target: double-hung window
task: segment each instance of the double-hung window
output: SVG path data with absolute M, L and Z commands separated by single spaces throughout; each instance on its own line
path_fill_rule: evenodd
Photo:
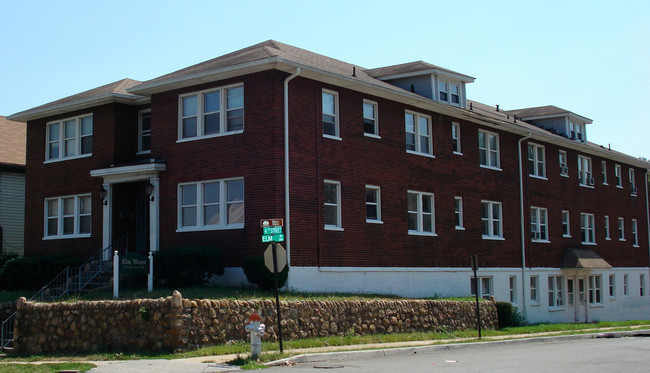
M 446 102 L 450 101 L 449 100 L 449 83 L 444 81 L 439 81 L 439 101 Z
M 630 168 L 629 171 L 629 179 L 630 185 L 631 195 L 636 196 L 637 194 L 637 188 L 635 182 L 635 173 L 633 168 Z
M 484 299 L 489 299 L 493 295 L 492 282 L 492 277 L 478 277 L 478 288 L 479 286 L 478 292 L 479 296 Z M 477 291 L 476 287 L 475 278 L 471 276 L 470 283 L 471 295 L 475 296 Z
M 616 164 L 615 167 L 615 173 L 616 185 L 618 188 L 622 188 L 622 169 L 620 165 Z
M 47 126 L 47 142 L 46 161 L 62 160 L 75 158 L 92 154 L 93 122 L 93 116 L 90 114 L 48 123 Z
M 509 279 L 509 290 L 510 302 L 514 304 L 518 303 L 517 302 L 517 285 L 516 276 L 510 276 Z
M 539 145 L 535 144 L 528 144 L 528 163 L 529 175 L 535 177 L 544 178 L 546 177 L 545 168 L 545 150 L 544 146 Z
M 589 285 L 589 303 L 592 305 L 597 305 L 602 304 L 602 275 L 592 275 L 588 277 Z
M 381 204 L 380 187 L 370 185 L 366 185 L 365 189 L 366 201 L 366 222 L 371 223 L 381 223 Z
M 618 220 L 618 227 L 619 237 L 619 241 L 625 241 L 624 226 L 624 219 L 623 217 L 619 217 Z
M 548 302 L 549 308 L 557 308 L 564 307 L 564 286 L 563 288 L 564 276 L 548 276 Z
M 615 276 L 614 274 L 610 274 L 609 277 L 608 290 L 609 288 L 609 297 L 611 298 L 615 298 L 616 296 L 616 289 Z
M 629 278 L 627 274 L 626 273 L 623 277 L 623 295 L 625 296 L 629 296 Z
M 581 213 L 581 236 L 583 244 L 595 244 L 595 231 L 594 218 L 594 214 L 585 213 Z
M 559 153 L 559 159 L 560 175 L 563 176 L 567 177 L 569 176 L 568 169 L 568 159 L 566 151 L 560 150 Z
M 378 104 L 375 102 L 367 100 L 363 100 L 363 115 L 364 131 L 364 135 L 372 137 L 379 137 L 378 126 Z
M 478 136 L 479 148 L 479 154 L 480 166 L 495 169 L 500 169 L 500 159 L 499 138 L 498 134 L 485 131 L 479 130 Z
M 608 185 L 607 176 L 607 165 L 606 161 L 601 161 L 601 169 L 602 173 L 603 185 Z
M 407 152 L 416 154 L 433 155 L 432 142 L 432 136 L 431 117 L 426 115 L 408 111 L 405 111 L 406 146 Z
M 342 230 L 341 203 L 341 185 L 339 181 L 325 180 L 324 183 L 324 228 L 330 230 Z
M 454 207 L 454 211 L 455 229 L 459 230 L 463 230 L 465 229 L 463 223 L 463 202 L 462 197 L 461 197 L 456 196 L 454 200 L 455 204 Z
M 138 131 L 138 154 L 150 153 L 151 149 L 151 111 L 149 110 L 139 112 Z
M 610 232 L 610 221 L 609 216 L 605 215 L 604 218 L 605 237 L 606 240 L 610 240 L 611 239 Z
M 535 305 L 539 304 L 539 295 L 538 291 L 539 287 L 539 277 L 537 276 L 531 276 L 529 281 L 530 285 L 530 299 L 532 304 Z
M 407 201 L 408 207 L 408 233 L 416 235 L 435 235 L 434 194 L 415 191 L 408 191 Z
M 570 135 L 571 139 L 582 141 L 584 141 L 584 124 L 580 123 L 576 123 L 570 120 L 569 125 Z
M 500 202 L 488 201 L 481 201 L 482 239 L 503 239 L 503 228 L 502 209 L 502 205 Z
M 218 88 L 179 96 L 179 126 L 178 133 L 179 139 L 192 139 L 217 136 L 242 132 L 244 125 L 244 88 L 242 84 Z
M 646 294 L 646 278 L 645 274 L 640 274 L 640 296 L 645 296 Z
M 461 146 L 460 124 L 455 122 L 453 123 L 452 124 L 452 143 L 453 153 L 455 154 L 462 155 Z
M 563 237 L 571 237 L 570 228 L 570 215 L 569 211 L 563 210 L 562 213 L 562 229 Z
M 322 124 L 323 136 L 331 138 L 340 139 L 339 120 L 339 113 L 338 93 L 333 91 L 323 90 L 322 93 Z
M 461 87 L 459 84 L 440 80 L 438 83 L 438 97 L 440 102 L 444 102 L 456 106 L 461 106 Z
M 460 85 L 451 83 L 450 86 L 450 103 L 451 105 L 460 106 Z
M 547 209 L 543 208 L 535 207 L 531 207 L 531 235 L 532 241 L 544 242 L 548 242 L 549 234 L 548 236 L 547 213 Z
M 582 186 L 593 186 L 594 184 L 593 176 L 592 171 L 592 163 L 591 158 L 579 155 L 578 158 L 579 184 Z
M 632 219 L 632 226 L 631 224 L 632 234 L 633 246 L 635 247 L 639 247 L 638 230 L 637 221 L 636 219 Z
M 45 238 L 66 238 L 89 237 L 91 233 L 91 207 L 92 201 L 90 193 L 82 195 L 77 195 L 45 199 L 45 230 L 44 234 Z
M 244 228 L 244 178 L 236 178 L 179 184 L 178 197 L 178 231 L 186 231 L 228 229 Z

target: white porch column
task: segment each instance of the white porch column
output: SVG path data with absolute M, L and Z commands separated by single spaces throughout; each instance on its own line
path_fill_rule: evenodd
M 112 184 L 108 183 L 103 183 L 103 187 L 106 192 L 106 196 L 103 202 L 102 200 L 103 210 L 103 221 L 102 244 L 102 248 L 105 249 L 112 244 L 112 236 L 111 232 L 112 222 L 112 204 L 113 200 L 112 196 L 113 192 Z M 111 260 L 111 251 L 105 251 L 104 254 L 103 260 Z
M 149 182 L 153 185 L 153 189 L 152 193 L 150 197 L 150 217 L 149 221 L 150 225 L 150 235 L 149 239 L 150 245 L 150 251 L 155 252 L 159 251 L 159 220 L 160 186 L 160 182 L 158 177 L 150 177 Z

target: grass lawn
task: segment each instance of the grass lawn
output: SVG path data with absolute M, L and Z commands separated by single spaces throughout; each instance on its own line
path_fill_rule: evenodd
M 48 373 L 52 372 L 55 373 L 64 370 L 79 370 L 83 373 L 97 366 L 92 364 L 82 363 L 58 363 L 36 364 L 0 364 L 0 372 L 5 373 Z

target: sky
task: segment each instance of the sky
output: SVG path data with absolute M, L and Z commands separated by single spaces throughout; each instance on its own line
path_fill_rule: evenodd
M 8 115 L 125 78 L 144 81 L 270 39 L 278 41 L 368 68 L 372 68 L 420 60 L 474 77 L 476 81 L 467 86 L 467 98 L 508 110 L 537 106 L 554 105 L 594 120 L 587 128 L 587 139 L 633 156 L 650 158 L 650 121 L 644 111 L 650 104 L 650 0 L 535 1 L 406 1 L 361 0 L 295 1 L 276 0 L 256 1 L 135 0 L 31 1 L 0 0 L 0 96 L 0 115 Z

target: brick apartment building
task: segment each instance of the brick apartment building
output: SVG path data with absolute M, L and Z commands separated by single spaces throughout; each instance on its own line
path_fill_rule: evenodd
M 12 115 L 10 119 L 27 123 L 27 188 L 25 255 L 66 252 L 83 258 L 128 234 L 131 246 L 146 253 L 186 244 L 214 245 L 223 248 L 228 269 L 221 282 L 235 284 L 246 282 L 239 267 L 244 257 L 262 253 L 260 218 L 283 218 L 290 268 L 288 286 L 296 290 L 385 293 L 412 296 L 467 296 L 477 290 L 481 296 L 514 303 L 531 322 L 644 319 L 650 310 L 647 181 L 649 163 L 586 141 L 589 118 L 552 106 L 506 111 L 468 100 L 465 87 L 475 78 L 420 61 L 370 70 L 278 42 L 268 41 L 144 82 L 126 79 Z M 478 253 L 480 264 L 478 290 L 471 285 L 470 255 Z

